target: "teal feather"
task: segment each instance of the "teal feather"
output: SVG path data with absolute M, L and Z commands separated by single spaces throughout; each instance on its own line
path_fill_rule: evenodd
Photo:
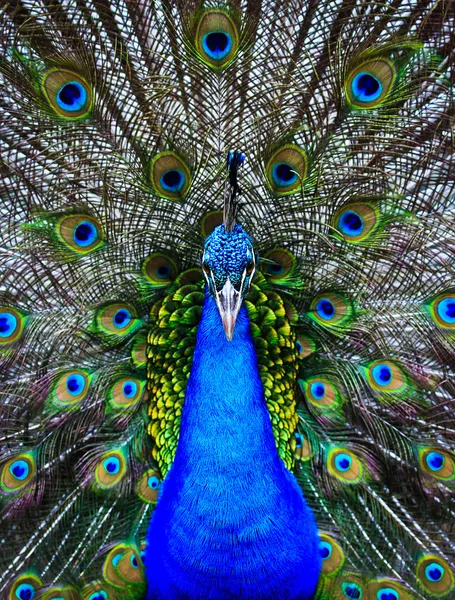
M 6 0 L 0 10 L 0 158 L 2 206 L 0 212 L 0 596 L 6 600 L 124 598 L 184 597 L 429 599 L 455 596 L 455 484 L 453 219 L 455 191 L 453 125 L 454 103 L 455 16 L 452 4 L 443 0 L 389 2 L 308 0 L 247 2 Z M 241 455 L 238 480 L 258 490 L 251 503 L 282 526 L 275 538 L 254 527 L 248 554 L 239 531 L 249 496 L 230 504 L 234 472 L 216 478 L 211 465 L 222 447 L 224 460 Z M 246 401 L 260 404 L 261 412 L 244 411 L 237 394 L 223 410 L 211 396 L 229 398 L 240 361 L 254 387 Z M 162 531 L 173 529 L 172 549 L 185 524 L 191 532 L 178 575 L 171 576 Z M 230 530 L 198 489 L 215 483 L 221 499 L 229 505 Z M 180 504 L 179 496 L 195 475 L 183 444 L 193 435 L 201 478 Z M 202 351 L 226 364 L 198 379 Z M 260 418 L 267 431 L 262 445 L 252 435 Z M 276 489 L 265 486 L 269 464 L 275 465 Z M 178 523 L 185 502 L 198 509 Z M 232 334 L 230 315 L 234 307 L 240 315 Z M 268 584 L 257 577 L 261 555 Z M 239 164 L 226 174 L 226 155 Z M 283 501 L 288 513 L 273 512 Z M 247 156 L 242 167 L 235 149 Z M 209 323 L 213 333 L 200 340 Z M 156 564 L 164 565 L 159 583 Z

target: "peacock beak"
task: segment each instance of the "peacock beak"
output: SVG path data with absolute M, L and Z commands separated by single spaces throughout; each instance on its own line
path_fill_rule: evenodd
M 222 289 L 218 292 L 216 292 L 216 302 L 222 321 L 226 337 L 228 341 L 232 340 L 235 324 L 240 308 L 242 300 L 240 292 L 236 290 L 228 277 Z

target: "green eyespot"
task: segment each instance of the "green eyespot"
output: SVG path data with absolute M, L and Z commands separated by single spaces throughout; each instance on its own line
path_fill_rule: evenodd
M 266 165 L 266 175 L 269 186 L 273 191 L 279 195 L 285 195 L 293 193 L 300 189 L 307 175 L 308 169 L 308 158 L 304 150 L 295 145 L 289 144 L 275 151 L 269 160 Z
M 293 254 L 288 250 L 281 248 L 276 248 L 264 254 L 264 260 L 261 264 L 261 271 L 272 281 L 279 284 L 284 282 L 295 273 L 296 266 L 296 260 Z
M 183 160 L 176 153 L 168 151 L 156 155 L 152 160 L 150 164 L 150 180 L 155 192 L 162 197 L 171 200 L 182 200 L 187 193 L 191 184 L 191 175 L 188 167 Z
M 72 371 L 68 371 L 60 377 L 55 386 L 51 397 L 53 404 L 62 407 L 70 407 L 79 403 L 86 397 L 89 390 L 90 379 L 87 372 L 80 370 L 76 370 Z
M 118 484 L 122 480 L 126 473 L 127 467 L 126 459 L 124 453 L 120 450 L 114 450 L 104 454 L 99 461 L 95 469 L 95 479 L 97 487 L 104 490 L 110 489 Z
M 131 408 L 140 403 L 144 395 L 145 386 L 145 382 L 133 377 L 125 377 L 116 382 L 109 393 L 109 402 L 114 409 L 120 409 Z
M 367 596 L 367 589 L 365 583 L 360 575 L 356 573 L 344 572 L 336 583 L 335 592 L 333 596 L 333 600 L 370 600 Z
M 138 495 L 144 502 L 153 504 L 157 502 L 158 498 L 158 494 L 161 483 L 161 479 L 159 473 L 151 468 L 150 470 L 146 471 L 138 483 L 137 492 Z
M 57 221 L 56 228 L 57 234 L 60 240 L 70 249 L 79 254 L 87 254 L 101 246 L 103 242 L 103 234 L 100 223 L 93 217 L 86 215 L 79 214 L 77 215 L 70 215 L 64 216 Z
M 103 574 L 105 579 L 114 586 L 124 588 L 125 584 L 138 585 L 145 583 L 144 568 L 139 549 L 131 544 L 124 543 L 120 543 L 110 550 L 105 560 L 103 567 Z
M 379 107 L 386 99 L 393 88 L 396 77 L 396 69 L 392 61 L 387 58 L 382 57 L 378 57 L 364 62 L 352 69 L 348 75 L 345 85 L 345 90 L 348 101 L 352 107 L 359 109 L 371 109 Z
M 223 211 L 211 211 L 206 213 L 201 220 L 201 231 L 204 238 L 205 239 L 212 233 L 215 228 L 223 223 Z
M 295 435 L 296 443 L 295 454 L 295 458 L 303 462 L 307 462 L 312 458 L 313 454 L 312 448 L 308 440 L 307 435 L 301 432 L 297 432 L 293 435 Z
M 43 583 L 41 579 L 34 574 L 29 572 L 30 573 L 25 573 L 17 578 L 12 585 L 9 591 L 8 600 L 33 600 L 36 598 L 38 590 L 42 587 Z
M 309 317 L 324 327 L 338 327 L 346 325 L 351 321 L 354 315 L 354 310 L 351 302 L 339 294 L 334 292 L 329 292 L 317 295 L 313 300 L 310 306 Z
M 4 306 L 6 307 L 0 307 L 0 346 L 13 343 L 20 339 L 24 329 L 26 318 L 21 312 L 14 308 Z
M 138 335 L 134 342 L 131 353 L 132 362 L 136 367 L 141 368 L 145 367 L 147 362 L 147 357 L 146 353 L 147 347 L 147 343 L 146 338 L 142 335 Z
M 238 52 L 239 44 L 239 33 L 237 25 L 231 15 L 225 11 L 217 9 L 210 9 L 202 13 L 195 26 L 195 47 L 198 55 L 204 63 L 216 70 L 224 68 L 231 62 Z
M 79 600 L 80 596 L 78 590 L 74 587 L 64 585 L 66 586 L 58 586 L 48 589 L 44 592 L 42 596 L 40 594 L 40 600 Z
M 446 330 L 455 330 L 455 291 L 450 290 L 440 294 L 431 300 L 426 306 L 426 308 L 430 314 L 433 320 L 439 328 Z
M 455 481 L 455 457 L 447 451 L 436 447 L 423 447 L 418 449 L 420 468 L 425 474 L 437 480 L 448 482 L 452 482 Z
M 380 215 L 378 209 L 371 204 L 363 202 L 350 202 L 336 211 L 333 217 L 332 224 L 338 235 L 343 238 L 346 242 L 353 243 L 357 243 L 365 241 L 376 228 L 378 224 Z
M 36 470 L 35 460 L 32 454 L 28 453 L 23 453 L 9 459 L 2 467 L 0 475 L 0 486 L 4 493 L 15 493 L 22 490 L 28 486 L 34 477 Z
M 370 386 L 375 392 L 385 392 L 393 394 L 397 394 L 403 392 L 407 386 L 407 378 L 403 370 L 396 364 L 389 360 L 377 360 L 372 362 L 367 366 L 366 371 L 367 379 Z
M 113 589 L 103 581 L 96 581 L 90 583 L 84 587 L 81 591 L 81 600 L 117 600 L 117 597 Z
M 423 555 L 418 562 L 416 572 L 416 577 L 418 582 L 422 588 L 437 598 L 445 596 L 454 589 L 455 583 L 454 574 L 447 562 L 439 556 L 431 555 Z
M 303 390 L 306 398 L 309 403 L 321 410 L 332 410 L 339 406 L 342 401 L 341 395 L 335 385 L 324 377 L 312 377 L 303 382 Z
M 364 467 L 360 459 L 353 452 L 346 448 L 334 448 L 329 451 L 327 460 L 328 472 L 341 481 L 348 484 L 354 484 L 358 483 L 362 480 L 364 473 Z
M 92 107 L 92 90 L 89 84 L 83 77 L 68 69 L 60 68 L 51 68 L 46 70 L 42 78 L 41 84 L 41 88 L 51 108 L 60 116 L 70 120 L 80 119 L 88 116 Z
M 100 332 L 109 335 L 124 336 L 130 333 L 139 326 L 141 322 L 134 307 L 126 303 L 117 302 L 104 306 L 96 311 L 95 318 L 96 329 Z
M 370 581 L 368 584 L 368 597 L 372 600 L 413 600 L 413 598 L 400 583 L 390 579 L 383 578 Z
M 320 553 L 322 561 L 322 575 L 329 577 L 335 576 L 342 568 L 345 561 L 345 557 L 342 549 L 332 536 L 324 533 L 320 533 Z
M 154 253 L 145 260 L 142 266 L 142 272 L 149 283 L 155 287 L 162 287 L 170 284 L 176 277 L 178 273 L 177 266 L 174 260 L 167 256 L 161 253 Z
M 302 334 L 298 334 L 296 337 L 296 346 L 299 358 L 302 359 L 308 357 L 316 351 L 316 344 L 313 339 L 306 335 Z

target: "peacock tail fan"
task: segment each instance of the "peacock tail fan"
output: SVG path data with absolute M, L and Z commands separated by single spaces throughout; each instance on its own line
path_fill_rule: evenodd
M 7 600 L 121 600 L 155 598 L 147 592 L 147 557 L 152 555 L 147 530 L 175 458 L 210 270 L 203 259 L 208 237 L 221 227 L 234 235 L 240 224 L 254 247 L 244 301 L 262 389 L 279 460 L 294 473 L 318 524 L 321 570 L 317 592 L 304 598 L 367 600 L 422 600 L 455 598 L 455 281 L 455 168 L 454 117 L 455 7 L 445 0 L 379 2 L 367 0 L 218 1 L 154 0 L 4 0 L 0 8 L 1 152 L 0 261 L 0 595 Z M 230 222 L 223 213 L 227 191 L 226 156 L 237 148 L 245 155 Z

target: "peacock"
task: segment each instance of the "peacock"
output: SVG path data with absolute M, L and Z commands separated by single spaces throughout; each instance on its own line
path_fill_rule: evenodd
M 2 600 L 454 600 L 455 596 L 455 3 L 447 0 L 2 0 L 0 8 L 0 168 L 2 173 L 0 215 L 0 587 Z

